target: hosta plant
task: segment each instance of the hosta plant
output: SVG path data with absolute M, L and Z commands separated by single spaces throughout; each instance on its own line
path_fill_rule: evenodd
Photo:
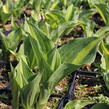
M 21 13 L 25 10 L 28 5 L 30 0 L 7 0 L 3 1 L 1 0 L 0 3 L 0 11 L 1 9 L 0 14 L 0 18 L 3 24 L 5 24 L 10 18 L 14 17 L 17 18 L 15 17 L 20 17 Z
M 109 46 L 108 37 L 104 42 L 103 40 L 100 46 L 101 52 L 100 53 L 102 57 L 101 60 L 101 69 L 103 70 L 101 70 L 103 78 L 108 89 L 109 91 Z M 106 42 L 106 40 L 107 40 L 107 41 Z
M 104 33 L 108 35 L 106 35 L 107 37 L 103 40 L 102 41 L 99 47 L 99 52 L 101 56 L 101 73 L 105 82 L 106 85 L 109 91 L 109 38 L 108 34 L 109 28 L 107 27 L 105 27 L 101 29 L 96 33 L 96 36 L 103 35 L 104 35 Z
M 86 100 L 73 100 L 75 101 L 71 101 L 67 103 L 64 109 L 82 109 L 86 106 L 90 104 L 94 104 L 94 101 Z M 101 103 L 93 105 L 90 109 L 108 109 L 109 107 L 109 105 L 104 103 Z
M 95 103 L 93 101 L 83 100 L 73 100 L 75 101 L 71 101 L 67 103 L 64 109 L 82 109 L 87 105 Z
M 12 87 L 13 103 L 13 108 L 15 109 L 19 109 L 20 106 L 24 109 L 43 109 L 46 104 L 53 90 L 58 83 L 66 76 L 70 74 L 82 65 L 85 64 L 89 64 L 93 62 L 95 58 L 97 50 L 99 44 L 103 39 L 106 35 L 99 35 L 99 37 L 78 38 L 69 42 L 70 43 L 65 44 L 58 48 L 57 47 L 54 42 L 41 31 L 38 27 L 39 26 L 34 26 L 30 21 L 30 23 L 26 23 L 28 24 L 23 31 L 25 30 L 26 32 L 25 36 L 26 38 L 20 48 L 19 52 L 14 54 L 17 58 L 19 62 L 17 66 L 14 69 L 12 66 L 12 69 L 10 73 L 9 72 Z

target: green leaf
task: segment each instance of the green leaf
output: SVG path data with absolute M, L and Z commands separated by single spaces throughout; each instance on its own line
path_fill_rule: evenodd
M 47 82 L 46 81 L 51 74 L 52 74 L 52 70 L 50 69 L 50 65 L 48 64 L 47 59 L 48 58 L 47 55 L 48 54 L 46 54 L 40 49 L 40 45 L 39 45 L 37 40 L 36 40 L 30 36 L 29 39 L 30 37 L 30 41 L 32 48 L 33 51 L 38 65 L 39 71 L 43 73 L 43 82 Z M 44 41 L 44 43 L 45 43 L 45 42 Z M 49 52 L 49 51 L 48 50 L 48 52 Z
M 88 38 L 81 38 L 75 39 L 66 44 L 59 48 L 59 51 L 62 59 L 62 63 L 66 63 L 79 64 L 85 64 L 92 63 L 94 61 L 96 54 L 96 50 L 99 43 L 101 39 L 101 38 L 94 37 L 90 37 Z
M 24 87 L 21 89 L 21 94 L 20 95 L 22 104 L 25 109 L 32 109 L 30 108 L 34 107 L 35 102 L 37 102 L 37 100 L 40 90 L 40 83 L 42 76 L 42 74 L 40 73 L 37 75 L 35 75 L 37 76 Z
M 85 107 L 85 106 L 89 104 L 93 104 L 95 102 L 91 101 L 85 100 L 80 101 L 82 100 L 73 100 L 75 101 L 71 101 L 67 103 L 64 109 L 81 109 Z
M 66 20 L 67 21 L 73 20 L 72 19 L 73 15 L 75 11 L 73 4 L 71 4 L 67 9 L 65 18 Z
M 100 103 L 102 104 L 97 104 L 92 107 L 91 109 L 109 109 L 109 105 L 104 103 Z
M 60 2 L 61 1 L 56 0 L 58 1 L 54 0 L 55 1 L 51 4 L 53 5 L 50 5 L 50 10 L 52 10 L 58 8 L 58 6 Z
M 99 37 L 103 36 L 107 35 L 105 34 L 109 32 L 109 26 L 104 26 L 106 27 L 103 27 L 96 32 L 95 36 Z
M 43 108 L 39 108 L 39 107 L 43 107 L 47 102 L 49 98 L 50 94 L 51 96 L 52 91 L 57 84 L 66 76 L 70 74 L 78 68 L 79 66 L 71 64 L 63 64 L 61 65 L 60 65 L 56 71 L 54 71 L 48 79 L 46 83 L 46 84 L 43 85 L 41 89 L 40 94 L 39 100 L 37 106 L 38 104 L 38 108 L 41 109 Z
M 26 56 L 27 61 L 30 68 L 32 69 L 37 66 L 37 62 L 35 58 L 35 55 L 32 49 L 30 48 L 32 48 L 31 44 L 29 40 L 29 38 L 27 38 L 27 40 L 26 38 L 24 42 L 21 46 L 19 52 L 20 55 L 22 55 L 22 54 Z
M 10 0 L 6 1 L 5 5 L 3 5 L 3 12 L 7 14 L 11 12 L 9 12 L 10 10 Z
M 81 25 L 83 29 L 85 34 L 83 34 L 87 37 L 92 37 L 94 34 L 95 23 L 92 21 L 88 19 L 86 18 L 88 17 L 80 17 L 80 25 Z
M 102 57 L 101 58 L 101 66 L 102 70 L 101 70 L 103 78 L 108 89 L 109 91 L 109 49 L 107 45 L 109 45 L 109 44 L 105 44 L 107 43 L 102 41 L 101 46 L 100 44 L 100 49 L 101 49 L 100 53 Z
M 54 71 L 60 66 L 61 62 L 61 58 L 59 53 L 57 49 L 58 48 L 55 48 L 49 52 L 48 55 L 49 59 L 48 57 L 48 63 L 49 63 L 52 70 Z
M 29 77 L 33 74 L 26 63 L 20 58 L 19 64 L 16 66 L 14 73 L 14 78 L 17 83 L 18 84 L 20 88 L 24 87 L 28 82 Z
M 52 74 L 48 80 L 48 82 L 47 82 L 49 87 L 47 88 L 52 89 L 53 89 L 60 80 L 61 80 L 66 76 L 70 74 L 74 71 L 79 67 L 78 65 L 68 64 L 63 64 L 61 65 L 60 65 L 58 69 Z
M 52 49 L 54 46 L 51 40 L 49 39 L 48 38 L 40 29 L 32 24 L 31 24 L 27 22 L 26 21 L 25 27 L 26 31 L 30 34 L 30 36 L 34 38 L 38 41 L 38 45 L 43 52 L 48 53 L 48 51 Z
M 7 21 L 8 21 L 11 15 L 10 13 L 8 14 L 5 13 L 1 11 L 0 13 L 0 17 L 4 25 Z
M 58 0 L 47 0 L 43 1 L 46 2 L 42 4 L 44 4 L 44 9 L 49 10 L 53 10 L 59 7 L 58 6 L 58 5 L 60 1 Z
M 2 41 L 6 50 L 12 50 L 12 51 L 16 50 L 17 47 L 20 41 L 21 39 L 22 41 L 23 36 L 22 38 L 22 33 L 20 29 L 19 27 L 18 29 L 11 32 L 8 36 L 7 38 L 3 33 L 1 33 L 3 40 Z
M 69 22 L 66 22 L 62 24 L 61 23 L 58 27 L 58 33 L 57 38 L 54 38 L 55 40 L 70 32 L 71 32 L 72 28 L 76 27 L 78 24 L 79 23 L 75 23 L 71 21 L 67 21 Z M 55 35 L 55 37 L 56 37 L 56 36 Z
M 109 70 L 105 69 L 103 69 L 101 70 L 103 78 L 105 82 L 107 88 L 109 91 Z
M 109 18 L 108 20 L 109 14 L 109 9 L 107 5 L 105 4 L 94 4 L 94 8 L 95 6 L 96 8 L 100 14 L 104 21 L 106 25 L 109 25 Z
M 108 66 L 109 60 L 109 49 L 106 45 L 106 43 L 102 41 L 101 46 L 102 51 L 103 53 L 102 54 L 103 58 L 102 56 L 103 61 L 101 61 L 105 63 L 103 65 L 102 68 L 109 70 L 109 64 Z M 108 43 L 108 45 L 109 45 L 109 44 Z
M 39 12 L 41 10 L 41 6 L 42 0 L 33 0 L 33 5 L 32 5 L 36 12 Z
M 88 10 L 84 9 L 82 10 L 81 11 L 79 17 L 80 19 L 84 17 L 84 18 L 89 18 L 95 14 L 96 13 L 96 9 L 86 9 Z M 88 20 L 89 19 L 87 19 L 87 20 Z
M 66 22 L 65 21 L 63 14 L 61 11 L 50 11 L 48 12 L 47 12 L 45 17 L 45 21 L 53 27 L 51 28 L 56 28 L 58 25 L 59 24 Z
M 15 73 L 16 73 L 13 67 L 11 65 L 11 72 L 9 72 L 10 83 L 12 88 L 12 94 L 13 98 L 12 101 L 12 105 L 14 109 L 19 109 L 19 101 L 20 89 L 19 85 L 16 81 L 15 77 Z M 19 80 L 20 82 L 20 77 Z

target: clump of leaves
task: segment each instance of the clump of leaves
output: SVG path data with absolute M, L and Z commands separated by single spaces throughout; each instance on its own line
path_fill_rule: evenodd
M 91 63 L 94 61 L 96 54 L 98 45 L 105 36 L 105 35 L 97 37 L 80 38 L 73 40 L 66 44 L 61 46 L 60 48 L 57 48 L 52 40 L 45 35 L 37 26 L 35 26 L 29 22 L 25 22 L 27 23 L 26 28 L 25 28 L 27 33 L 26 38 L 19 51 L 16 55 L 19 61 L 18 66 L 17 64 L 16 68 L 12 68 L 11 72 L 10 73 L 9 72 L 11 81 L 13 97 L 13 106 L 15 109 L 19 109 L 20 104 L 25 109 L 31 109 L 33 108 L 38 109 L 42 109 L 46 104 L 52 92 L 52 91 L 59 82 L 60 81 L 66 76 L 70 74 L 82 65 L 85 64 Z M 32 70 L 35 66 L 38 69 L 35 74 Z

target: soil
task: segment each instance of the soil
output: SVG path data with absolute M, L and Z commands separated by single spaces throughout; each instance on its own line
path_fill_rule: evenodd
M 75 99 L 80 100 L 92 100 L 92 97 L 97 96 L 97 95 L 99 92 L 98 90 L 97 93 L 94 87 L 94 86 L 98 85 L 96 84 L 97 82 L 96 78 L 82 77 L 84 78 L 78 77 L 78 79 L 76 79 L 75 95 Z
M 47 104 L 47 105 L 46 109 L 47 109 L 47 107 L 51 109 L 56 109 L 57 108 L 59 103 L 63 96 L 64 97 L 66 94 L 68 89 L 68 85 L 70 80 L 70 76 L 66 77 L 61 81 L 59 83 L 55 88 L 53 92 L 55 96 L 56 95 L 58 96 L 50 97 L 50 98 Z

